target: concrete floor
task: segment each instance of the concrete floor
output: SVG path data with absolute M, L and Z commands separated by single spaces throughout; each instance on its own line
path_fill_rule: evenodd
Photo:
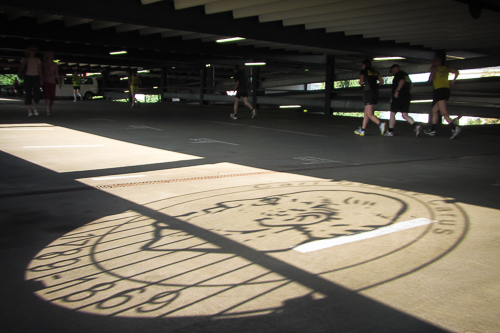
M 372 122 L 364 138 L 352 134 L 362 120 L 267 110 L 260 111 L 254 120 L 242 105 L 237 122 L 229 118 L 229 106 L 204 106 L 168 103 L 143 105 L 138 109 L 130 109 L 127 104 L 96 100 L 79 102 L 56 101 L 53 117 L 47 117 L 41 105 L 39 117 L 28 118 L 25 106 L 18 100 L 0 99 L 0 203 L 2 282 L 1 332 L 437 332 L 486 333 L 500 332 L 500 261 L 500 167 L 500 126 L 466 127 L 456 140 L 449 140 L 449 129 L 443 126 L 436 137 L 415 137 L 408 123 L 397 123 L 396 137 L 382 137 Z

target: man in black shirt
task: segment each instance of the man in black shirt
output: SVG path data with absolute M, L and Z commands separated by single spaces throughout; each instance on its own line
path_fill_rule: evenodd
M 230 115 L 232 119 L 237 119 L 237 112 L 240 98 L 243 97 L 245 105 L 252 110 L 252 118 L 256 117 L 256 111 L 253 107 L 248 101 L 248 90 L 246 77 L 244 72 L 240 70 L 239 65 L 235 65 L 234 68 L 235 76 L 234 74 L 235 84 L 235 88 L 236 92 L 234 106 L 234 112 Z
M 374 115 L 373 107 L 378 103 L 378 86 L 383 84 L 382 78 L 379 72 L 372 67 L 371 59 L 365 59 L 362 63 L 362 69 L 360 73 L 359 83 L 363 88 L 364 114 L 363 123 L 358 129 L 353 132 L 357 135 L 364 136 L 365 134 L 365 130 L 370 120 L 378 125 L 382 136 L 386 131 L 386 123 L 382 121 Z
M 402 112 L 402 117 L 413 127 L 417 137 L 422 131 L 422 127 L 414 121 L 414 119 L 408 115 L 411 99 L 411 89 L 413 84 L 407 73 L 401 70 L 398 64 L 391 65 L 390 72 L 395 75 L 392 84 L 391 107 L 391 112 L 388 131 L 384 136 L 395 136 L 393 131 L 396 123 L 396 112 Z

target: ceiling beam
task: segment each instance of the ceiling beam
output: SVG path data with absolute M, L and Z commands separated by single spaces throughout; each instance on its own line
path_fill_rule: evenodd
M 210 15 L 206 15 L 201 7 L 188 8 L 181 11 L 176 11 L 171 1 L 165 1 L 144 5 L 135 0 L 87 0 L 84 7 L 78 0 L 53 0 L 49 1 L 27 0 L 2 0 L 2 6 L 9 9 L 20 10 L 27 9 L 33 12 L 49 13 L 75 17 L 90 18 L 96 20 L 108 21 L 162 28 L 187 31 L 217 35 L 227 35 L 314 47 L 342 49 L 357 52 L 365 52 L 375 54 L 403 54 L 409 57 L 429 59 L 434 56 L 434 51 L 406 45 L 399 45 L 395 43 L 347 37 L 342 34 L 334 35 L 316 31 L 312 32 L 306 30 L 302 27 L 284 27 L 280 24 L 272 23 L 261 24 L 254 18 L 241 19 L 235 20 L 230 13 L 222 13 Z

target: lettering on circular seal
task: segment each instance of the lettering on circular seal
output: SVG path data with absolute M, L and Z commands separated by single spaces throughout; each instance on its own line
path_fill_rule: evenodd
M 61 237 L 38 253 L 27 268 L 26 280 L 42 282 L 44 287 L 36 292 L 39 297 L 59 306 L 93 314 L 132 317 L 170 317 L 197 316 L 226 317 L 260 315 L 279 310 L 287 300 L 307 296 L 322 298 L 332 293 L 327 283 L 317 283 L 318 279 L 355 291 L 361 291 L 410 274 L 442 258 L 461 242 L 468 229 L 467 215 L 453 200 L 432 195 L 349 182 L 320 181 L 277 183 L 229 188 L 186 195 L 153 202 L 138 211 L 128 211 L 91 222 Z

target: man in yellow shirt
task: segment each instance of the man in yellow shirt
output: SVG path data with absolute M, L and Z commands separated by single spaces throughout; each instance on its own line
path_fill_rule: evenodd
M 436 126 L 439 120 L 439 111 L 450 125 L 452 132 L 451 140 L 453 139 L 462 131 L 458 125 L 457 118 L 454 120 L 450 118 L 447 109 L 447 101 L 451 95 L 450 87 L 453 86 L 459 74 L 458 70 L 446 66 L 442 64 L 442 60 L 438 56 L 432 61 L 431 72 L 428 82 L 433 82 L 433 96 L 432 119 L 432 126 L 430 130 L 425 130 L 424 133 L 431 136 L 436 136 Z M 450 82 L 448 78 L 450 72 L 454 74 L 454 79 Z

